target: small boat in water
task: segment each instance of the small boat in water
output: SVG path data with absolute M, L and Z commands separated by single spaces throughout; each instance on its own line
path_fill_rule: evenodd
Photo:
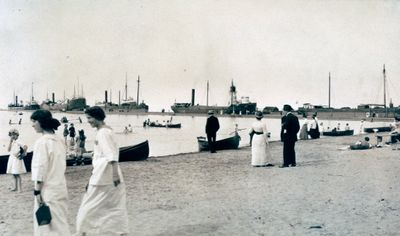
M 354 130 L 338 130 L 340 131 L 334 130 L 336 131 L 325 131 L 321 133 L 325 136 L 349 136 L 354 134 Z
M 232 137 L 226 138 L 227 139 L 217 140 L 216 143 L 216 150 L 233 149 L 238 149 L 239 143 L 241 138 L 240 137 L 238 134 L 236 134 Z M 206 151 L 210 150 L 208 142 L 206 138 L 201 136 L 196 138 L 198 139 L 198 140 L 199 150 L 200 151 Z
M 160 124 L 155 122 L 151 122 L 149 123 L 144 123 L 144 126 L 151 127 L 155 127 L 172 128 L 181 128 L 181 123 L 170 123 L 168 122 L 164 124 Z
M 143 142 L 136 145 L 128 146 L 123 147 L 119 148 L 119 162 L 134 161 L 139 161 L 146 160 L 149 156 L 149 145 L 147 140 Z M 0 155 L 0 174 L 5 174 L 6 172 L 8 159 L 9 155 Z M 31 171 L 31 164 L 33 152 L 28 152 L 26 156 L 24 157 L 24 161 L 27 171 Z M 92 163 L 91 155 L 84 156 L 83 164 L 87 165 Z M 66 162 L 67 166 L 71 166 L 78 162 L 74 159 L 67 159 Z
M 364 128 L 364 132 L 369 133 L 374 133 L 376 129 L 376 132 L 389 132 L 393 129 L 389 126 L 383 126 L 381 127 L 376 127 Z

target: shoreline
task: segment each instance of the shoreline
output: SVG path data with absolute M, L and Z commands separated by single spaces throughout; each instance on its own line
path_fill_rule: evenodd
M 316 118 L 324 120 L 359 121 L 362 119 L 371 122 L 375 121 L 380 122 L 389 122 L 393 121 L 394 117 L 369 117 L 359 116 L 358 113 L 365 114 L 360 111 L 347 113 L 339 111 L 334 112 L 328 111 L 317 111 L 318 116 Z M 106 114 L 123 115 L 137 115 L 135 116 L 144 115 L 142 116 L 150 115 L 173 116 L 187 116 L 206 117 L 208 114 L 196 113 L 185 113 L 163 112 L 153 112 L 155 111 L 143 112 L 131 111 L 129 112 L 106 112 Z M 240 115 L 220 114 L 215 115 L 218 117 L 247 118 L 253 118 L 255 115 Z M 281 114 L 278 112 L 268 114 L 264 114 L 264 118 L 277 119 L 281 119 Z M 79 114 L 84 114 L 84 111 L 67 111 L 51 110 L 52 113 Z M 296 112 L 295 111 L 295 115 L 300 119 L 304 117 Z M 309 120 L 314 112 L 308 112 L 308 116 Z M 13 111 L 15 110 L 0 109 L 0 111 Z M 34 111 L 32 110 L 17 110 L 22 112 L 25 111 Z
M 371 135 L 334 137 L 314 140 L 301 140 L 296 143 L 297 167 L 277 168 L 282 162 L 282 143 L 271 141 L 270 150 L 274 167 L 262 168 L 251 167 L 251 147 L 245 147 L 235 150 L 225 150 L 212 154 L 205 152 L 172 155 L 160 157 L 151 157 L 146 161 L 120 163 L 127 188 L 127 205 L 129 216 L 130 235 L 301 235 L 394 235 L 398 233 L 400 209 L 400 176 L 398 172 L 400 165 L 399 151 L 386 146 L 367 150 L 340 150 L 343 146 L 352 144 L 362 137 Z M 0 221 L 0 235 L 32 235 L 33 186 L 30 180 L 30 174 L 22 175 L 23 193 L 17 193 L 7 190 L 13 184 L 11 175 L 0 175 L 0 210 L 4 216 Z M 91 166 L 67 167 L 66 175 L 69 194 L 69 209 L 68 220 L 71 232 L 75 232 L 76 215 L 84 192 L 84 188 L 90 176 Z M 371 143 L 375 145 L 375 140 L 371 138 Z

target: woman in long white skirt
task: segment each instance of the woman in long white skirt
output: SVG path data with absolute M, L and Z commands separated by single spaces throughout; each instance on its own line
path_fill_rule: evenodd
M 303 114 L 303 124 L 300 131 L 299 138 L 302 140 L 308 140 L 308 126 L 309 120 L 308 122 L 307 115 L 305 114 Z
M 14 179 L 15 185 L 14 189 L 10 190 L 13 191 L 17 191 L 17 189 L 20 193 L 22 190 L 21 176 L 19 175 L 26 173 L 26 168 L 24 163 L 23 156 L 26 154 L 27 146 L 20 143 L 17 140 L 19 136 L 19 133 L 17 129 L 11 129 L 9 132 L 10 140 L 9 147 L 8 145 L 9 156 L 6 173 L 8 174 L 12 174 Z
M 65 236 L 70 235 L 69 225 L 67 221 L 68 209 L 68 196 L 65 176 L 66 164 L 66 147 L 63 139 L 53 132 L 61 125 L 59 121 L 53 118 L 49 111 L 40 109 L 35 111 L 31 116 L 32 125 L 36 132 L 43 134 L 35 143 L 33 151 L 32 164 L 32 179 L 34 182 L 34 193 L 35 197 L 34 206 L 34 236 L 60 235 Z M 50 224 L 44 225 L 38 225 L 35 213 L 42 202 L 49 206 L 52 218 Z
M 119 156 L 119 150 L 114 137 L 112 129 L 104 123 L 105 113 L 100 107 L 95 106 L 85 110 L 89 124 L 97 129 L 93 155 L 93 169 L 88 186 L 87 191 L 84 195 L 77 217 L 77 235 L 83 235 L 87 236 L 92 235 L 128 235 L 128 217 L 126 205 L 126 189 L 118 162 Z
M 262 120 L 263 116 L 262 112 L 258 111 L 256 114 L 256 121 L 252 125 L 248 133 L 252 136 L 251 140 L 252 158 L 251 163 L 253 167 L 274 166 L 271 163 L 271 156 L 269 148 L 268 131 L 266 125 Z

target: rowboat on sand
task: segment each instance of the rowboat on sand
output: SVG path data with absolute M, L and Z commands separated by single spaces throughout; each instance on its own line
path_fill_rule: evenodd
M 342 130 L 336 131 L 337 130 L 333 131 L 325 131 L 321 133 L 325 136 L 349 136 L 354 134 L 354 130 Z
M 392 127 L 388 126 L 383 126 L 381 127 L 376 127 L 364 128 L 364 132 L 369 133 L 374 133 L 376 129 L 377 132 L 390 132 L 392 129 Z
M 238 149 L 239 143 L 241 138 L 240 137 L 238 134 L 235 134 L 234 136 L 220 140 L 217 140 L 216 143 L 216 150 L 233 149 Z M 199 149 L 199 151 L 209 151 L 210 149 L 207 139 L 205 137 L 199 136 L 201 137 L 197 137 Z
M 128 146 L 123 147 L 119 148 L 119 162 L 134 161 L 139 161 L 146 160 L 149 156 L 149 145 L 147 140 L 143 142 L 136 145 Z M 0 155 L 0 174 L 5 174 L 6 172 L 8 159 L 9 155 Z M 31 164 L 33 152 L 28 152 L 24 159 L 25 166 L 28 172 L 31 171 Z M 91 155 L 83 155 L 84 158 L 82 162 L 86 165 L 92 163 Z M 71 166 L 77 163 L 75 159 L 67 159 L 66 162 L 67 166 Z
M 136 161 L 140 161 L 145 160 L 148 158 L 149 154 L 149 147 L 148 142 L 147 140 L 143 142 L 136 145 L 128 146 L 123 147 L 119 148 L 119 162 Z M 76 164 L 82 164 L 82 162 L 83 161 L 83 164 L 88 165 L 92 164 L 92 154 L 88 154 L 90 155 L 83 155 L 83 160 L 78 161 L 80 163 L 77 163 L 76 159 L 67 159 L 67 166 L 71 166 L 75 164 L 76 166 Z

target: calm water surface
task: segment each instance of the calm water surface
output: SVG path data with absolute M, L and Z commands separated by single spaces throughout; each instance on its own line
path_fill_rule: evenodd
M 183 116 L 175 115 L 172 119 L 172 123 L 182 123 L 182 129 L 150 128 L 144 128 L 142 124 L 144 120 L 149 119 L 153 121 L 157 120 L 160 122 L 171 119 L 171 115 L 130 115 L 108 114 L 105 120 L 107 124 L 113 128 L 119 146 L 124 146 L 136 144 L 149 139 L 150 151 L 150 156 L 160 156 L 198 151 L 197 136 L 205 136 L 204 129 L 207 117 L 205 116 Z M 35 132 L 31 125 L 30 116 L 32 112 L 23 110 L 21 115 L 14 111 L 0 111 L 0 155 L 7 154 L 7 146 L 9 142 L 8 130 L 12 128 L 17 128 L 20 132 L 20 141 L 28 146 L 31 151 L 35 141 L 40 135 Z M 219 117 L 220 124 L 221 128 L 217 135 L 217 139 L 225 138 L 232 134 L 236 123 L 238 124 L 239 132 L 241 139 L 240 146 L 247 146 L 249 142 L 248 130 L 255 118 L 247 117 Z M 76 130 L 84 129 L 87 137 L 86 149 L 92 150 L 95 134 L 95 130 L 88 124 L 84 114 L 52 113 L 55 118 L 60 119 L 65 115 L 70 122 L 74 123 Z M 271 136 L 271 140 L 279 140 L 280 128 L 280 119 L 264 118 Z M 325 127 L 335 127 L 339 121 L 343 129 L 346 123 L 349 123 L 350 127 L 355 130 L 355 134 L 359 133 L 360 121 L 347 121 L 321 120 L 318 122 L 323 122 Z M 365 122 L 365 127 L 388 125 L 388 122 Z M 128 134 L 124 134 L 123 130 L 129 123 L 133 128 L 133 132 Z M 56 132 L 58 135 L 63 136 L 63 123 Z M 9 120 L 17 124 L 20 118 L 22 118 L 22 125 L 9 125 Z M 78 117 L 82 119 L 82 123 L 78 122 Z M 304 122 L 300 119 L 300 126 Z

